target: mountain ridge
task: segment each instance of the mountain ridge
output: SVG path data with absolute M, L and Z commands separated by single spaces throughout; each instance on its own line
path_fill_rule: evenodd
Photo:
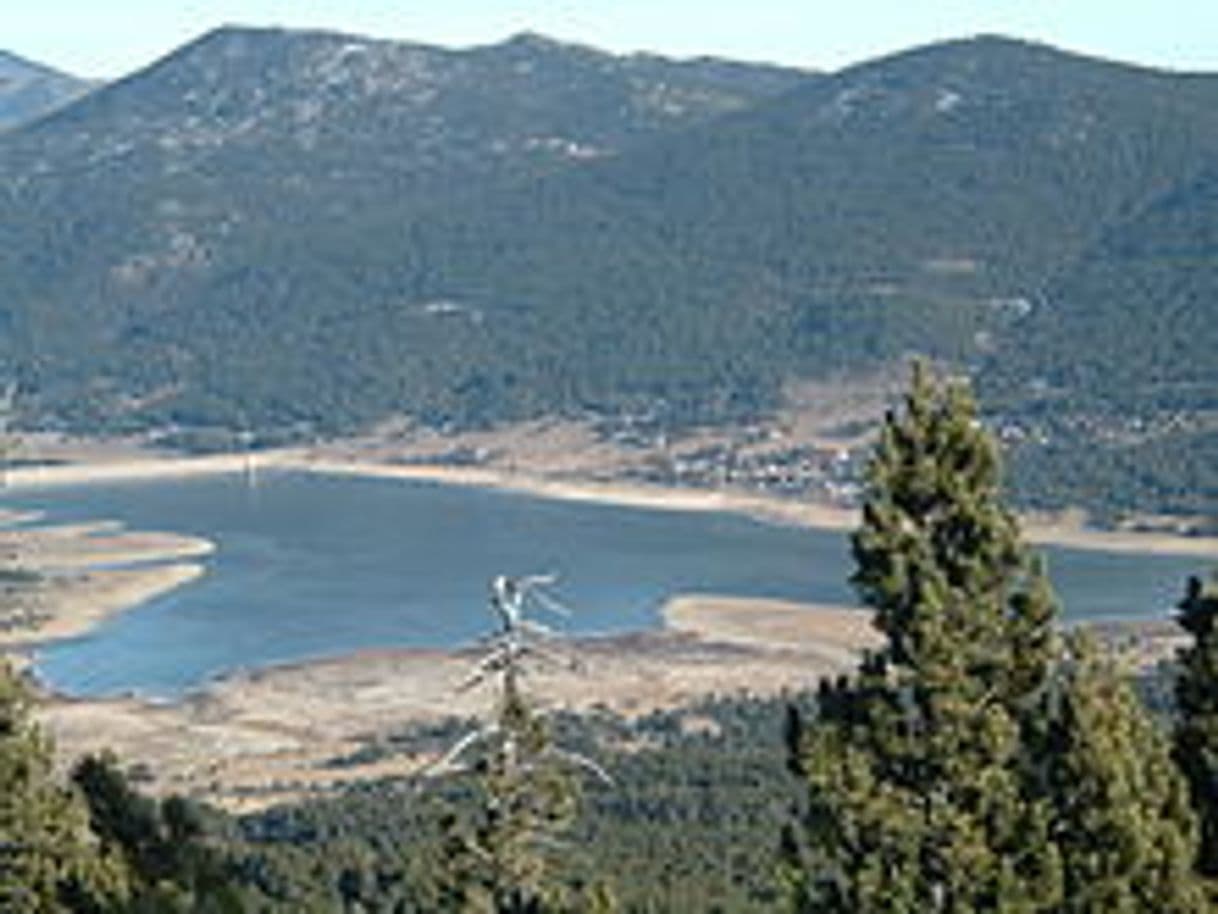
M 72 427 L 255 426 L 342 431 L 402 410 L 434 423 L 478 424 L 551 412 L 642 409 L 682 424 L 764 413 L 790 378 L 868 367 L 921 352 L 992 379 L 999 357 L 1026 373 L 991 385 L 1017 414 L 1042 341 L 1069 337 L 1102 290 L 1070 277 L 1103 259 L 1110 240 L 1207 167 L 1218 151 L 1218 75 L 1159 72 L 993 35 L 923 46 L 827 74 L 608 53 L 528 34 L 480 48 L 453 50 L 334 34 L 222 28 L 41 122 L 0 139 L 0 190 L 13 217 L 0 216 L 0 281 L 15 293 L 0 308 L 0 357 L 11 362 L 41 415 Z M 1117 401 L 1104 385 L 1118 377 L 1099 355 L 1082 379 L 1095 411 Z M 1127 320 L 1171 296 L 1157 271 Z M 1201 333 L 1180 342 L 1200 366 Z
M 13 129 L 41 118 L 70 103 L 91 89 L 94 84 L 41 63 L 33 61 L 7 50 L 0 49 L 0 132 Z
M 748 103 L 755 93 L 775 92 L 807 77 L 803 73 L 764 68 L 751 86 L 747 69 L 735 71 L 728 89 L 719 74 L 651 58 L 629 60 L 552 43 L 539 58 L 517 43 L 465 52 L 331 34 L 226 28 L 214 31 L 0 143 L 0 192 L 7 192 L 15 218 L 5 228 L 15 244 L 0 255 L 0 277 L 42 302 L 94 303 L 57 321 L 11 319 L 10 353 L 34 353 L 39 387 L 59 384 L 74 363 L 82 332 L 103 350 L 123 345 L 151 318 L 233 270 L 225 263 L 289 227 L 319 222 L 345 227 L 386 206 L 405 217 L 475 195 L 485 186 L 518 181 L 595 156 L 613 155 L 653 134 Z

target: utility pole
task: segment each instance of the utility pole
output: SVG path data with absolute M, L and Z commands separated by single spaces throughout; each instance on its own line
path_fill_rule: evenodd
M 7 488 L 9 484 L 10 461 L 16 449 L 16 441 L 11 432 L 12 419 L 17 389 L 16 382 L 8 382 L 0 392 L 0 488 Z
M 251 490 L 256 489 L 258 484 L 256 458 L 252 445 L 257 435 L 250 429 L 248 420 L 244 411 L 241 411 L 239 417 L 239 430 L 236 436 L 243 455 L 243 461 L 244 475 L 247 488 Z

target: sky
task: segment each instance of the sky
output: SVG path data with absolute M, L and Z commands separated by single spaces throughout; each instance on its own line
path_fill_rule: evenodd
M 136 70 L 206 31 L 224 24 L 319 28 L 457 47 L 493 43 L 525 29 L 618 52 L 647 50 L 674 56 L 712 55 L 831 70 L 889 52 L 947 38 L 991 32 L 1042 41 L 1067 49 L 1130 62 L 1175 69 L 1218 71 L 1218 0 L 827 0 L 423 0 L 17 0 L 0 0 L 0 48 L 81 76 L 109 79 Z

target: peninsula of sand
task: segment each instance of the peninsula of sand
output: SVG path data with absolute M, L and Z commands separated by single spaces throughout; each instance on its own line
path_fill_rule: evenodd
M 81 635 L 111 615 L 147 601 L 197 578 L 204 570 L 197 560 L 213 551 L 214 545 L 205 539 L 174 534 L 129 531 L 113 521 L 45 525 L 37 513 L 0 511 L 0 601 L 5 609 L 0 620 L 0 650 L 21 652 L 38 644 Z

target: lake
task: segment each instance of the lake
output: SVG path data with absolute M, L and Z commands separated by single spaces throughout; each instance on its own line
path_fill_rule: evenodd
M 159 697 L 176 696 L 221 673 L 378 647 L 448 647 L 468 642 L 488 629 L 487 583 L 496 574 L 558 573 L 558 591 L 576 614 L 560 626 L 570 633 L 608 633 L 656 626 L 664 599 L 679 592 L 700 591 L 838 603 L 851 601 L 847 539 L 840 533 L 774 525 L 731 514 L 652 510 L 558 500 L 460 486 L 294 473 L 271 473 L 251 490 L 240 475 L 30 491 L 4 498 L 2 506 L 44 510 L 49 521 L 119 519 L 134 529 L 180 532 L 207 537 L 218 545 L 203 579 L 112 619 L 83 637 L 47 646 L 39 652 L 38 671 L 49 685 L 69 694 L 98 696 L 130 692 Z M 1202 572 L 1206 562 L 1195 557 L 1116 554 L 1049 548 L 1049 566 L 1070 618 L 1164 617 L 1179 598 L 1187 575 Z

